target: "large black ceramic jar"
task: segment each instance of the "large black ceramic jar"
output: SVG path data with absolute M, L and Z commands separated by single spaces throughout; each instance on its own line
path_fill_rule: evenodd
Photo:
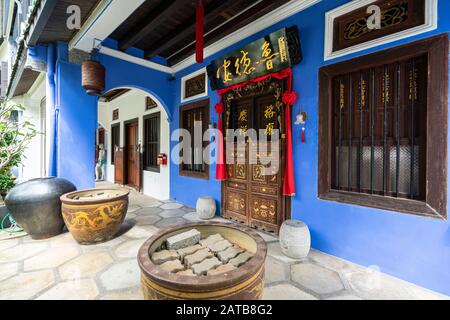
M 5 199 L 5 203 L 15 221 L 35 240 L 50 238 L 61 233 L 64 227 L 64 223 L 61 212 L 61 204 L 60 197 L 64 194 L 75 191 L 76 187 L 72 183 L 67 180 L 53 177 L 34 179 L 17 185 L 8 193 Z

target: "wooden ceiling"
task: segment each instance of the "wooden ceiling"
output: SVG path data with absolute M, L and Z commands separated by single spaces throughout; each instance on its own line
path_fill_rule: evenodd
M 68 19 L 67 8 L 72 5 L 76 5 L 80 7 L 81 11 L 81 24 L 82 26 L 92 12 L 100 2 L 102 0 L 58 0 L 43 30 L 39 36 L 37 43 L 49 43 L 59 41 L 69 42 L 78 31 L 79 30 L 72 30 L 68 29 L 66 24 Z
M 27 93 L 31 88 L 38 77 L 40 73 L 36 71 L 30 69 L 24 68 L 23 72 L 16 88 L 14 92 L 13 96 L 20 96 Z
M 110 102 L 116 99 L 131 90 L 129 89 L 115 89 L 106 93 L 101 96 L 102 100 L 102 102 Z
M 118 41 L 120 50 L 124 51 L 132 46 L 144 50 L 146 58 L 161 56 L 165 58 L 169 65 L 173 65 L 192 55 L 195 51 L 195 14 L 196 0 L 147 0 L 126 20 L 111 34 L 112 38 Z M 205 47 L 217 41 L 231 33 L 245 26 L 258 18 L 267 14 L 291 0 L 204 0 L 205 8 Z

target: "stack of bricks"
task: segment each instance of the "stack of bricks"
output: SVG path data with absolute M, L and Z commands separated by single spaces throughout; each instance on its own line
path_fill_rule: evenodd
M 193 228 L 192 230 L 170 237 L 166 240 L 164 249 L 153 253 L 151 257 L 153 262 L 165 270 L 179 275 L 190 276 L 216 275 L 232 271 L 240 267 L 252 258 L 253 254 L 243 249 L 226 239 L 220 234 L 215 234 L 203 239 L 200 232 Z

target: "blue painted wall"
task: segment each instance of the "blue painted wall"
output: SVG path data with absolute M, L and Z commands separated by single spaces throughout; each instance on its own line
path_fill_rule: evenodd
M 292 201 L 293 206 L 292 217 L 305 221 L 311 229 L 313 247 L 320 250 L 366 266 L 373 265 L 379 266 L 381 271 L 450 295 L 450 225 L 448 221 L 419 217 L 411 215 L 319 200 L 317 196 L 318 130 L 318 69 L 329 63 L 333 63 L 444 32 L 450 31 L 450 1 L 443 0 L 439 1 L 439 26 L 437 30 L 353 54 L 325 63 L 323 59 L 324 51 L 324 35 L 325 13 L 330 10 L 349 1 L 347 0 L 325 0 L 310 8 L 260 32 L 205 60 L 205 65 L 215 59 L 273 31 L 286 26 L 299 25 L 304 56 L 303 62 L 294 68 L 294 87 L 300 98 L 293 109 L 294 116 L 301 108 L 309 114 L 306 136 L 307 143 L 301 144 L 299 126 L 293 127 L 295 175 L 297 194 Z M 171 197 L 194 207 L 198 195 L 212 195 L 220 203 L 220 183 L 215 181 L 215 167 L 211 168 L 210 181 L 180 177 L 177 165 L 171 165 Z M 178 127 L 179 115 L 181 77 L 197 70 L 204 66 L 194 65 L 176 74 L 174 97 L 172 130 Z M 217 92 L 210 92 L 212 121 L 218 120 L 213 108 L 218 101 Z
M 58 115 L 57 158 L 57 167 L 58 177 L 65 178 L 75 184 L 78 189 L 88 189 L 94 187 L 95 132 L 97 125 L 97 98 L 92 96 L 87 95 L 85 90 L 81 86 L 81 66 L 63 61 L 58 61 L 56 71 L 56 103 L 59 110 Z

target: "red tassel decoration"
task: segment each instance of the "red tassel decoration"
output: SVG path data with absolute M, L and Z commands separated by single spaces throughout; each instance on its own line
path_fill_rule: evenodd
M 198 2 L 196 10 L 196 62 L 199 63 L 203 63 L 204 59 L 204 13 L 203 0 L 198 0 Z
M 302 134 L 301 139 L 302 143 L 305 143 L 305 139 L 306 141 L 305 136 L 305 128 L 302 128 Z

